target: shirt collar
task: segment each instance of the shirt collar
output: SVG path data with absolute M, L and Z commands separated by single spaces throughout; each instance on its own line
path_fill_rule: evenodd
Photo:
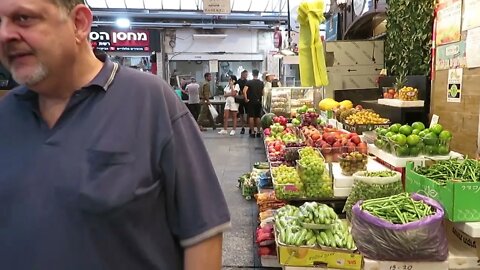
M 100 60 L 104 63 L 99 73 L 95 76 L 93 80 L 83 87 L 81 88 L 84 89 L 89 88 L 93 86 L 99 87 L 106 92 L 111 85 L 118 71 L 119 67 L 118 63 L 113 63 L 108 57 L 104 56 L 97 56 L 99 60 Z M 15 96 L 21 97 L 23 99 L 31 99 L 37 97 L 37 93 L 29 89 L 23 85 L 12 90 Z

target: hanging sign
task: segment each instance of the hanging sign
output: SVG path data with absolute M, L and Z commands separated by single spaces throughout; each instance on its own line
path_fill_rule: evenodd
M 231 5 L 230 0 L 203 0 L 203 7 L 204 13 L 211 14 L 229 14 L 231 11 Z
M 336 14 L 331 16 L 326 22 L 325 24 L 326 26 L 326 40 L 329 41 L 333 41 L 337 40 L 338 36 L 338 22 L 339 16 L 337 12 Z
M 439 45 L 460 41 L 461 37 L 462 11 L 462 0 L 440 0 L 438 6 L 437 17 L 436 40 L 436 44 Z
M 469 29 L 467 33 L 466 48 L 466 53 L 467 67 L 469 68 L 473 68 L 480 67 L 480 27 L 479 27 L 470 30 Z
M 464 41 L 454 43 L 450 44 L 441 46 L 436 48 L 435 70 L 447 70 L 453 68 L 462 68 L 466 67 L 467 62 L 466 53 L 466 42 Z
M 100 50 L 107 51 L 116 51 L 139 52 L 150 52 L 150 32 L 147 30 L 121 30 L 102 28 L 92 28 L 92 30 L 90 33 L 90 39 L 92 47 Z
M 209 72 L 214 73 L 220 72 L 219 71 L 218 60 L 209 60 Z
M 462 30 L 464 31 L 469 30 L 476 27 L 480 27 L 480 15 L 479 17 L 478 13 L 480 10 L 480 0 L 464 0 L 464 8 L 463 21 Z
M 447 98 L 447 102 L 458 103 L 462 102 L 461 101 L 462 90 L 463 70 L 462 68 L 459 68 L 455 69 L 450 69 L 448 73 L 448 77 Z

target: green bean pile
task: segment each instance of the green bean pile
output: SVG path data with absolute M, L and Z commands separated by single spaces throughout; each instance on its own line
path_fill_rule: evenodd
M 455 159 L 451 159 L 449 160 L 437 161 L 432 165 L 428 167 L 417 167 L 415 170 L 417 173 L 425 176 L 432 180 L 442 183 L 450 181 L 473 182 L 480 182 L 480 162 L 476 160 L 470 159 L 461 160 Z
M 435 213 L 432 207 L 426 204 L 422 201 L 414 201 L 407 192 L 392 196 L 383 198 L 365 200 L 361 205 L 361 209 L 377 217 L 395 224 L 404 224 L 420 220 Z

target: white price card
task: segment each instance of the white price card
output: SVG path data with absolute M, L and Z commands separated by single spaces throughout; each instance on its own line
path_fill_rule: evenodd
M 432 116 L 432 118 L 430 124 L 429 128 L 430 126 L 430 129 L 433 125 L 438 124 L 439 120 L 439 116 L 435 114 Z
M 423 270 L 428 269 L 443 270 L 447 270 L 448 268 L 448 262 L 405 262 L 383 261 L 379 261 L 378 264 L 378 269 L 381 270 Z
M 382 270 L 417 270 L 413 264 L 404 263 L 398 262 L 380 262 L 380 266 L 379 269 Z

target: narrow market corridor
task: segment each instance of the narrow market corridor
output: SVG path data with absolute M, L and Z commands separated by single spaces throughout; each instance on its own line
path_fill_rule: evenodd
M 228 204 L 231 213 L 232 227 L 224 236 L 223 253 L 223 270 L 234 270 L 238 269 L 247 270 L 268 269 L 262 268 L 256 252 L 254 240 L 254 235 L 257 224 L 257 207 L 254 200 L 247 201 L 242 197 L 237 185 L 237 178 L 246 172 L 249 172 L 255 162 L 265 160 L 265 153 L 261 138 L 248 138 L 248 134 L 240 135 L 238 130 L 236 136 L 220 135 L 215 131 L 210 130 L 203 133 L 204 141 L 209 153 Z

